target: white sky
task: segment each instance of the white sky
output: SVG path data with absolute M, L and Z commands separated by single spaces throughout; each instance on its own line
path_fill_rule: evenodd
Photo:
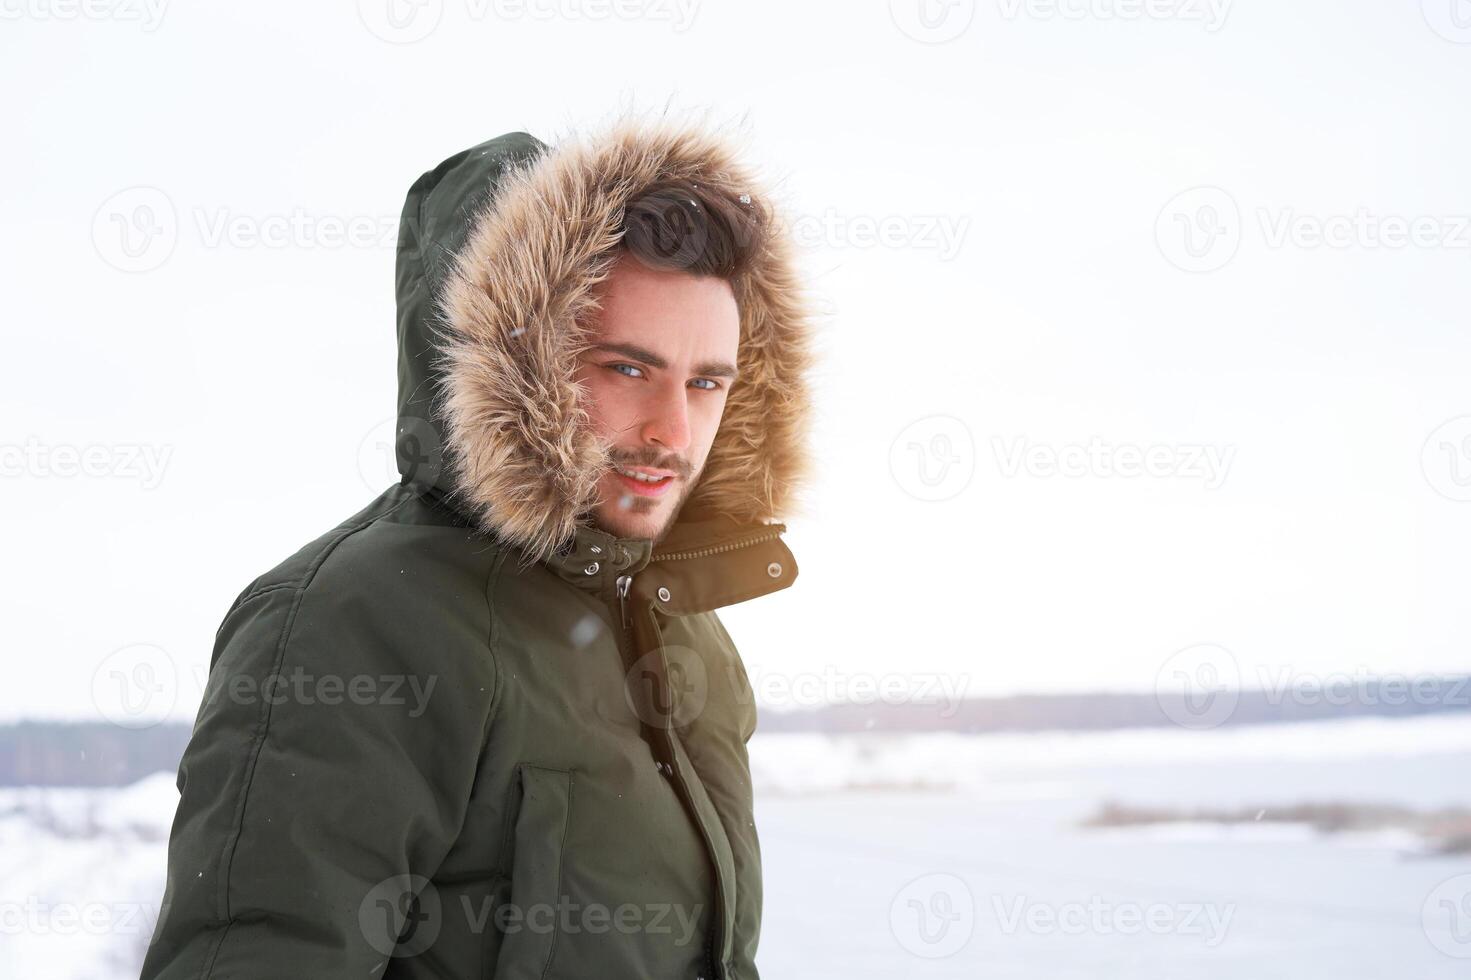
M 593 20 L 563 0 L 497 8 L 479 0 L 428 0 L 399 8 L 407 32 L 438 24 L 416 43 L 385 43 L 387 1 L 229 5 L 95 0 L 99 18 L 63 0 L 0 0 L 4 315 L 3 434 L 0 603 L 9 652 L 0 716 L 96 716 L 91 679 L 114 651 L 141 643 L 164 650 L 181 676 L 176 715 L 191 718 L 216 625 L 247 581 L 359 508 L 390 481 L 372 446 L 395 409 L 392 226 L 411 180 L 455 150 L 515 128 L 549 139 L 627 106 L 708 109 L 716 120 L 747 115 L 751 152 L 810 238 L 803 257 L 822 308 L 817 449 L 822 477 L 788 537 L 802 570 L 797 587 L 722 614 L 770 701 L 794 675 L 836 695 L 853 675 L 920 683 L 934 673 L 970 694 L 1110 688 L 1148 690 L 1174 650 L 1210 642 L 1231 650 L 1244 677 L 1468 669 L 1471 610 L 1471 493 L 1471 423 L 1431 432 L 1471 412 L 1470 131 L 1471 37 L 1445 3 L 1152 1 L 1153 17 L 1110 2 L 993 0 L 931 4 L 926 22 L 912 0 L 824 6 L 725 0 L 619 0 L 648 17 Z M 1170 476 L 1046 475 L 1033 466 L 1006 474 L 1011 446 L 1058 452 L 1096 438 L 1106 447 L 1160 447 L 1168 464 L 1205 447 L 1230 463 L 1217 487 L 1190 471 Z M 64 477 L 13 463 L 25 445 L 143 447 L 170 454 L 157 487 L 128 474 Z M 178 217 L 172 252 L 144 254 L 147 271 L 120 272 L 114 194 L 144 185 Z M 381 230 L 356 247 L 297 232 L 284 247 L 217 238 L 221 219 L 252 228 L 290 214 L 310 222 L 355 219 Z M 1378 219 L 1427 218 L 1424 244 L 1394 247 L 1370 229 L 1333 248 L 1305 237 L 1361 210 Z M 1212 204 L 1228 232 L 1191 273 L 1181 221 L 1208 222 Z M 956 458 L 931 502 L 915 452 L 939 433 Z M 867 221 L 890 229 L 887 243 L 871 244 L 853 227 Z

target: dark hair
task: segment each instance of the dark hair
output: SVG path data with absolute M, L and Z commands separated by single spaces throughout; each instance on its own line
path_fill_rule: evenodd
M 671 180 L 650 185 L 625 206 L 622 245 L 644 264 L 659 269 L 719 277 L 735 283 L 746 271 L 762 247 L 769 221 L 766 210 L 749 195 L 737 196 L 682 180 Z

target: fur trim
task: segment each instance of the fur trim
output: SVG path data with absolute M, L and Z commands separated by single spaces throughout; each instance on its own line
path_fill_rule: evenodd
M 597 482 L 609 463 L 607 449 L 592 429 L 574 379 L 579 355 L 586 347 L 585 317 L 598 308 L 593 292 L 616 261 L 625 204 L 654 181 L 682 178 L 766 201 L 729 146 L 712 133 L 625 120 L 598 138 L 565 142 L 502 176 L 489 204 L 476 218 L 439 298 L 445 331 L 441 341 L 442 408 L 447 444 L 455 460 L 454 496 L 485 528 L 543 561 L 569 539 L 597 501 Z M 740 311 L 739 380 L 732 387 L 706 466 L 684 509 L 721 514 L 746 524 L 778 520 L 787 513 L 809 468 L 805 445 L 811 406 L 805 376 L 811 362 L 809 329 L 790 248 L 774 218 L 765 248 L 734 290 Z

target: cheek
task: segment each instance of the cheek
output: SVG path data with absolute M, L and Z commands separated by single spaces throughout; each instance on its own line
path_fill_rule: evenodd
M 692 430 L 692 441 L 702 449 L 701 460 L 705 456 L 717 433 L 723 414 L 726 398 L 717 399 L 704 399 L 702 403 L 691 404 L 689 417 Z
M 627 413 L 627 407 L 620 404 L 619 386 L 611 382 L 598 371 L 585 369 L 577 373 L 576 378 L 583 386 L 581 405 L 586 410 L 590 420 L 597 431 L 606 433 L 617 429 L 621 418 Z

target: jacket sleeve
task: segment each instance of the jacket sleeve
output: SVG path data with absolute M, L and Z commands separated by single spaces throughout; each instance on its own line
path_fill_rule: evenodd
M 423 618 L 385 610 L 382 594 L 324 573 L 310 583 L 257 586 L 236 602 L 218 632 L 204 697 L 177 776 L 180 798 L 169 841 L 166 889 L 142 972 L 143 980 L 294 977 L 380 977 L 423 887 L 439 866 L 460 829 L 488 722 L 489 693 L 495 678 L 484 658 L 454 657 L 452 637 L 425 634 Z M 464 674 L 466 662 L 479 662 L 486 675 Z

